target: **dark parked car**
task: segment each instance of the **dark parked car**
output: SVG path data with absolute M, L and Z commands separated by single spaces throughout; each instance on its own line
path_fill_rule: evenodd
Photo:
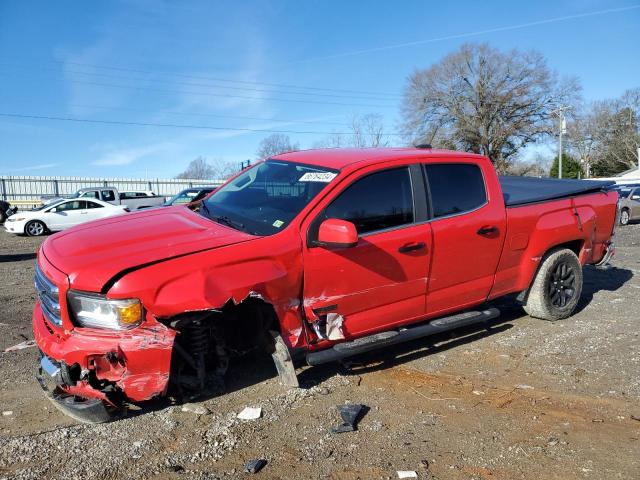
M 8 202 L 1 200 L 0 201 L 0 223 L 4 223 L 6 219 L 17 211 L 17 207 L 11 207 L 11 206 Z
M 208 197 L 217 187 L 209 186 L 207 187 L 197 187 L 186 189 L 182 191 L 165 202 L 163 206 L 172 206 L 183 205 L 195 211 L 199 210 L 202 200 Z

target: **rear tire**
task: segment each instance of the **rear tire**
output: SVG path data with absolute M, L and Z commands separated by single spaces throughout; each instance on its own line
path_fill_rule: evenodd
M 40 236 L 44 234 L 47 230 L 46 225 L 42 222 L 38 220 L 34 220 L 27 223 L 25 227 L 24 233 L 28 236 Z
M 560 249 L 549 252 L 544 258 L 530 289 L 523 309 L 532 317 L 550 321 L 556 321 L 570 317 L 579 302 L 583 285 L 583 276 L 582 267 L 577 256 L 573 251 L 566 249 Z
M 630 214 L 628 209 L 623 209 L 620 214 L 620 219 L 619 221 L 621 225 L 628 225 L 628 224 L 630 220 Z

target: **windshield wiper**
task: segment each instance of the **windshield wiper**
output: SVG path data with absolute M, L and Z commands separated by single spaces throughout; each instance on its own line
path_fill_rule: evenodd
M 244 231 L 246 226 L 242 223 L 233 220 L 226 216 L 215 216 L 211 218 L 217 222 L 231 227 L 238 230 Z

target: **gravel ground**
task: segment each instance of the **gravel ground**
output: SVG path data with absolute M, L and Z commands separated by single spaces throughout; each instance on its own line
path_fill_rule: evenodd
M 320 478 L 343 479 L 397 478 L 396 470 L 415 470 L 422 479 L 500 479 L 533 478 L 592 479 L 637 478 L 640 468 L 640 343 L 637 322 L 640 305 L 640 224 L 618 229 L 618 252 L 609 270 L 586 269 L 583 299 L 574 317 L 554 324 L 529 318 L 521 309 L 505 300 L 499 305 L 504 314 L 490 331 L 473 331 L 416 342 L 360 358 L 348 364 L 303 369 L 300 375 L 304 388 L 286 391 L 278 382 L 270 361 L 257 357 L 231 367 L 227 394 L 187 406 L 154 403 L 122 420 L 97 426 L 78 425 L 55 409 L 43 396 L 34 378 L 35 348 L 0 354 L 0 479 L 170 478 L 219 479 L 244 478 L 243 463 L 258 457 L 269 461 L 257 478 Z M 40 239 L 14 237 L 0 230 L 0 302 L 0 350 L 31 338 L 30 315 L 34 300 L 32 282 L 34 258 Z M 335 406 L 347 402 L 366 404 L 369 408 L 356 432 L 332 434 L 329 429 L 341 423 Z M 253 421 L 238 420 L 235 415 L 246 406 L 262 406 L 263 417 Z

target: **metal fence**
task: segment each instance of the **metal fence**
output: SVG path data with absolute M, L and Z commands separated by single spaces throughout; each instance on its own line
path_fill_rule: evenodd
M 114 178 L 43 176 L 0 176 L 0 200 L 37 203 L 43 198 L 50 198 L 70 195 L 82 188 L 99 186 L 100 187 L 114 187 L 120 191 L 141 190 L 150 190 L 160 196 L 172 196 L 186 188 L 209 185 L 216 186 L 222 184 L 223 180 L 171 179 L 132 179 Z

